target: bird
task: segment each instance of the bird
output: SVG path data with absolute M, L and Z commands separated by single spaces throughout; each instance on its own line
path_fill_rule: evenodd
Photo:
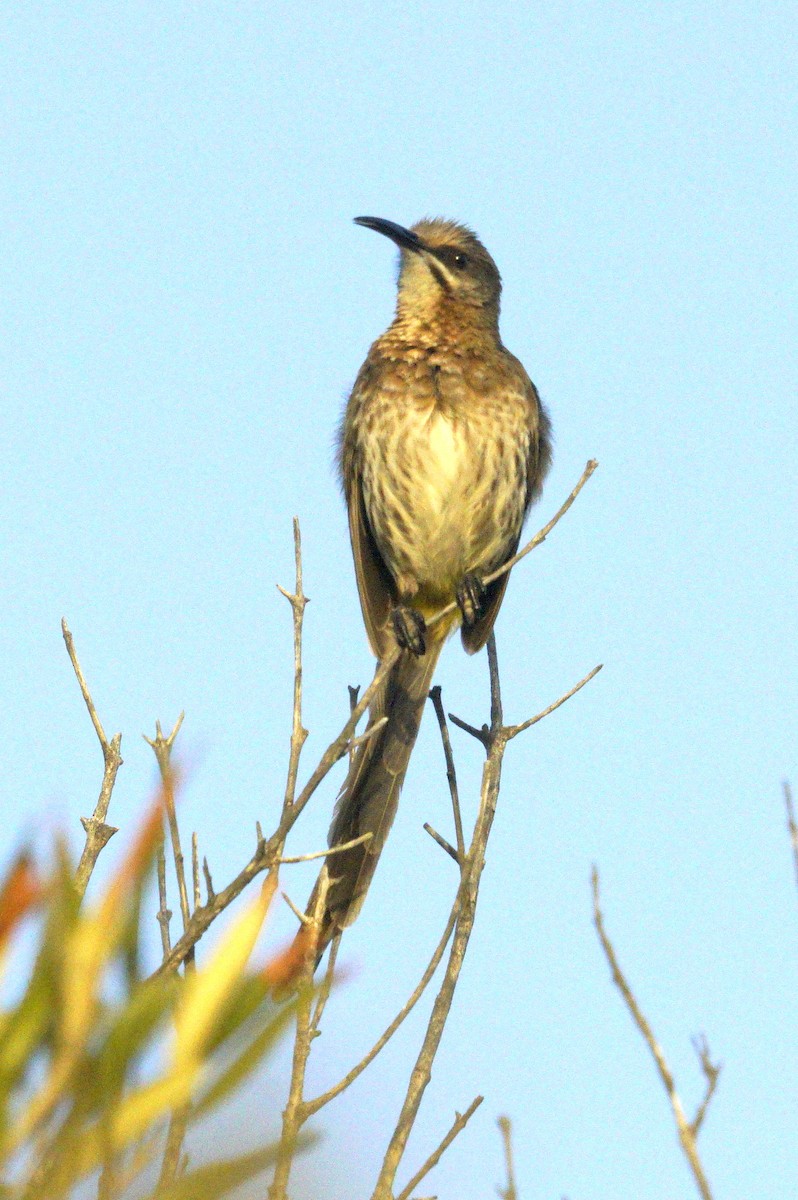
M 370 706 L 367 731 L 384 717 L 384 724 L 357 747 L 335 808 L 327 842 L 332 849 L 370 833 L 368 839 L 328 857 L 326 900 L 314 947 L 318 964 L 329 942 L 358 917 L 397 809 L 399 797 L 439 655 L 448 637 L 459 627 L 465 652 L 474 654 L 486 645 L 507 588 L 508 573 L 486 586 L 481 581 L 515 554 L 528 510 L 540 494 L 551 459 L 551 427 L 547 412 L 522 363 L 503 346 L 499 331 L 501 277 L 493 259 L 471 228 L 449 219 L 425 219 L 408 228 L 382 218 L 362 216 L 355 223 L 387 237 L 400 249 L 396 312 L 388 329 L 373 343 L 353 385 L 338 433 L 338 459 L 361 609 L 369 644 L 379 663 L 398 648 L 398 656 Z M 455 600 L 454 612 L 433 624 L 430 619 Z M 318 882 L 307 907 L 312 914 L 318 894 Z

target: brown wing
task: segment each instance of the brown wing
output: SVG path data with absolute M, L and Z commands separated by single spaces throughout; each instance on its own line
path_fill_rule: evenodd
M 524 519 L 534 501 L 539 497 L 544 479 L 551 462 L 551 427 L 549 418 L 535 387 L 520 364 L 516 361 L 529 404 L 530 422 L 530 434 L 526 465 L 526 492 L 524 510 Z M 463 627 L 461 633 L 463 646 L 470 655 L 478 652 L 488 640 L 502 603 L 509 579 L 510 571 L 488 586 L 480 617 L 471 628 Z M 521 532 L 519 528 L 514 541 L 508 548 L 505 561 L 517 552 Z
M 469 628 L 463 626 L 461 630 L 462 643 L 467 653 L 472 655 L 476 653 L 485 645 L 491 632 L 503 600 L 510 573 L 508 572 L 488 586 L 486 590 L 486 595 L 481 607 L 481 615 L 474 625 Z M 517 548 L 517 543 L 508 554 L 507 558 L 511 558 Z
M 351 482 L 347 500 L 351 543 L 361 607 L 368 638 L 372 651 L 381 660 L 392 646 L 388 629 L 390 614 L 396 602 L 393 592 L 392 580 L 376 545 L 365 510 L 362 488 L 359 477 L 355 477 Z

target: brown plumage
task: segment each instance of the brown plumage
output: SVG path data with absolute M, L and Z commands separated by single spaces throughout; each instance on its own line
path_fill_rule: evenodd
M 357 917 L 396 811 L 398 799 L 438 656 L 447 637 L 460 625 L 465 650 L 472 654 L 486 644 L 507 586 L 508 574 L 483 590 L 479 581 L 515 553 L 528 509 L 539 494 L 550 460 L 550 425 L 535 388 L 520 362 L 501 343 L 498 326 L 501 280 L 494 262 L 473 232 L 448 220 L 421 221 L 410 230 L 375 217 L 356 221 L 391 238 L 402 249 L 396 317 L 387 331 L 374 342 L 355 382 L 340 430 L 340 460 L 360 602 L 371 648 L 380 659 L 399 641 L 401 654 L 370 710 L 369 725 L 386 714 L 388 723 L 359 749 L 339 797 L 329 836 L 332 847 L 371 831 L 371 840 L 329 859 L 330 885 L 318 949 L 319 957 L 332 937 Z M 425 620 L 456 598 L 460 611 L 427 630 Z

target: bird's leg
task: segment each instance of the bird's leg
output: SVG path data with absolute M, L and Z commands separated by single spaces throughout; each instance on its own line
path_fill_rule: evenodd
M 475 625 L 481 614 L 481 609 L 486 593 L 486 589 L 480 577 L 475 572 L 469 572 L 464 577 L 456 591 L 456 600 L 461 612 L 464 626 L 469 629 Z
M 398 605 L 392 610 L 391 617 L 396 638 L 400 647 L 410 651 L 417 656 L 422 656 L 426 651 L 426 624 L 423 616 L 419 611 L 411 607 L 403 605 Z

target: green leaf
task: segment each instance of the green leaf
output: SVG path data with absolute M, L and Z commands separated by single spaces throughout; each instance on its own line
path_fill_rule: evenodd
M 107 1032 L 101 1035 L 98 1047 L 91 1055 L 90 1076 L 85 1079 L 81 1097 L 86 1112 L 105 1105 L 118 1093 L 140 1056 L 151 1052 L 157 1031 L 169 1021 L 180 990 L 180 981 L 174 977 L 157 977 L 139 985 L 123 1006 L 111 1016 Z
M 170 1184 L 151 1193 L 147 1200 L 218 1200 L 265 1170 L 275 1162 L 280 1145 L 276 1143 L 265 1148 L 227 1160 L 222 1160 L 205 1165 L 181 1177 Z M 297 1145 L 302 1149 L 306 1148 L 313 1139 L 304 1136 Z

